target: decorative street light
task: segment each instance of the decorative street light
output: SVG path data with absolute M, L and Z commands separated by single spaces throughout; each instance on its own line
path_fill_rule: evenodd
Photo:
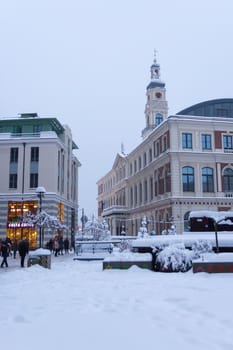
M 37 186 L 36 193 L 39 199 L 39 213 L 41 213 L 42 209 L 42 199 L 44 196 L 44 195 L 46 192 L 45 188 L 41 186 L 39 186 L 38 188 Z M 42 246 L 42 227 L 40 224 L 39 231 L 39 248 L 43 247 Z
M 216 249 L 216 253 L 219 253 L 219 249 L 218 234 L 218 224 L 220 224 L 224 221 L 228 220 L 229 218 L 228 216 L 224 216 L 226 217 L 219 219 L 217 222 L 214 218 L 214 223 L 215 235 Z

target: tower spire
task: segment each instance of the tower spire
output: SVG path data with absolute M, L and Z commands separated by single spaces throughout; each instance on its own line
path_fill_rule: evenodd
M 151 66 L 151 80 L 153 81 L 160 78 L 160 66 L 157 62 L 156 55 L 157 51 L 158 50 L 154 49 L 154 55 L 153 64 Z
M 165 84 L 160 78 L 160 65 L 161 64 L 157 63 L 156 50 L 154 50 L 154 55 L 153 62 L 150 68 L 151 77 L 151 81 L 147 87 L 147 99 L 145 109 L 145 115 L 146 127 L 142 131 L 142 137 L 145 138 L 161 123 L 167 118 L 168 112 L 168 106 L 166 98 L 166 91 Z

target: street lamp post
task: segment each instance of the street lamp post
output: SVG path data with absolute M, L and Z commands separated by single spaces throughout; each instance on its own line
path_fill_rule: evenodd
M 219 253 L 219 249 L 218 234 L 218 224 L 230 218 L 228 216 L 224 216 L 226 217 L 222 218 L 219 220 L 218 221 L 214 220 L 215 237 L 216 247 L 216 252 Z
M 43 199 L 45 192 L 46 194 L 46 191 L 44 187 L 40 186 L 41 187 L 37 187 L 36 192 L 37 195 L 39 199 L 39 213 L 41 213 L 42 209 L 42 197 Z M 42 227 L 40 224 L 39 231 L 39 248 L 41 248 L 43 244 L 42 235 Z

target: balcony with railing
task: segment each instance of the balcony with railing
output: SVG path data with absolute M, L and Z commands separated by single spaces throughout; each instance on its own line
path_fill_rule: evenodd
M 123 214 L 127 213 L 128 209 L 128 207 L 124 205 L 114 205 L 106 208 L 104 208 L 103 213 L 105 215 Z

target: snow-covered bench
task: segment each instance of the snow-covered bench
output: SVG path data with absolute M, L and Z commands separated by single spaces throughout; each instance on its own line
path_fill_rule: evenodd
M 153 268 L 152 259 L 152 255 L 149 253 L 143 253 L 124 252 L 120 253 L 115 253 L 110 256 L 106 257 L 103 262 L 103 269 L 127 269 L 134 265 L 138 266 L 138 267 L 152 270 Z

